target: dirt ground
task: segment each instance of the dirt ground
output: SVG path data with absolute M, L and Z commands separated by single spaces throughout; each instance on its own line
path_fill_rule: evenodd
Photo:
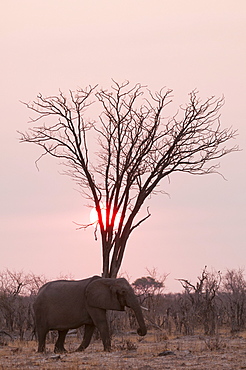
M 168 339 L 164 333 L 149 333 L 145 338 L 141 338 L 134 334 L 124 335 L 113 337 L 112 344 L 112 352 L 108 353 L 104 352 L 101 341 L 95 341 L 83 352 L 74 352 L 79 343 L 78 339 L 73 337 L 67 338 L 66 342 L 67 354 L 58 355 L 53 353 L 54 344 L 48 343 L 46 354 L 41 354 L 37 353 L 37 343 L 34 341 L 22 342 L 18 341 L 10 342 L 0 347 L 0 370 L 11 369 L 40 369 L 44 370 L 61 369 L 71 370 L 84 369 L 88 370 L 93 369 L 121 370 L 130 369 L 146 370 L 157 369 L 189 369 L 209 370 L 226 369 L 231 370 L 246 369 L 246 333 L 237 336 L 221 335 L 215 337 L 195 336 L 190 336 Z

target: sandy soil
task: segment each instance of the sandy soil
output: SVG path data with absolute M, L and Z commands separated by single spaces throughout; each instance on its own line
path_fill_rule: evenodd
M 236 337 L 231 337 L 225 335 L 211 338 L 200 336 L 193 336 L 168 339 L 162 333 L 150 333 L 143 339 L 134 334 L 114 337 L 112 343 L 113 348 L 111 353 L 104 352 L 101 341 L 96 341 L 89 346 L 85 351 L 80 353 L 74 352 L 79 343 L 78 338 L 68 338 L 66 342 L 66 347 L 68 351 L 66 354 L 58 355 L 52 352 L 54 344 L 48 344 L 46 354 L 38 354 L 36 351 L 37 346 L 36 342 L 10 342 L 6 345 L 0 347 L 0 369 L 40 369 L 44 370 L 57 369 L 65 369 L 69 370 L 84 369 L 88 370 L 93 369 L 121 370 L 130 369 L 146 370 L 157 369 L 194 369 L 209 370 L 226 369 L 231 370 L 246 369 L 246 333 Z

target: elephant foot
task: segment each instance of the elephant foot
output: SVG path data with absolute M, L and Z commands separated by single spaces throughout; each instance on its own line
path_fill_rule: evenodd
M 80 346 L 74 351 L 77 352 L 81 352 L 85 350 L 85 347 Z
M 43 349 L 38 349 L 38 351 L 36 352 L 41 353 L 45 353 L 45 350 Z
M 37 352 L 40 353 L 45 353 L 45 345 L 39 345 L 38 348 Z
M 54 352 L 55 353 L 60 353 L 58 354 L 66 353 L 67 352 L 65 348 L 63 347 L 59 348 L 61 347 L 55 347 Z
M 111 347 L 104 347 L 104 351 L 107 352 L 111 352 L 112 351 Z

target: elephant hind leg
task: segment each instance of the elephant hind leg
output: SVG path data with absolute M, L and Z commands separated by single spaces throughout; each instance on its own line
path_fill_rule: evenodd
M 48 330 L 45 330 L 37 329 L 38 346 L 38 352 L 41 353 L 45 352 L 45 348 L 46 336 L 48 332 Z
M 68 331 L 69 330 L 65 330 L 61 331 L 58 331 L 58 338 L 55 344 L 54 352 L 57 353 L 62 353 L 66 352 L 65 348 L 64 347 L 64 343 L 66 335 Z
M 92 325 L 86 324 L 85 326 L 83 340 L 81 344 L 77 349 L 76 351 L 82 351 L 88 347 L 90 343 L 95 327 L 96 326 Z

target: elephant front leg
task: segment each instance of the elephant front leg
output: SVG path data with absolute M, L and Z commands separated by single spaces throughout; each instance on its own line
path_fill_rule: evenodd
M 58 338 L 55 344 L 54 352 L 57 353 L 62 353 L 66 352 L 65 348 L 64 347 L 64 343 L 66 335 L 68 331 L 69 330 L 65 330 L 61 331 L 58 331 Z
M 98 329 L 100 333 L 101 338 L 103 343 L 104 349 L 104 351 L 111 351 L 111 341 L 109 331 L 108 322 L 107 324 L 106 310 L 95 308 L 91 308 L 90 313 L 91 316 L 95 325 Z
M 104 351 L 110 352 L 111 350 L 111 342 L 107 320 L 106 322 L 100 323 L 98 326 L 99 331 L 100 333 L 104 348 Z
M 82 351 L 88 347 L 90 343 L 95 327 L 96 326 L 92 325 L 86 324 L 85 326 L 83 340 L 81 344 L 77 349 L 76 351 Z

